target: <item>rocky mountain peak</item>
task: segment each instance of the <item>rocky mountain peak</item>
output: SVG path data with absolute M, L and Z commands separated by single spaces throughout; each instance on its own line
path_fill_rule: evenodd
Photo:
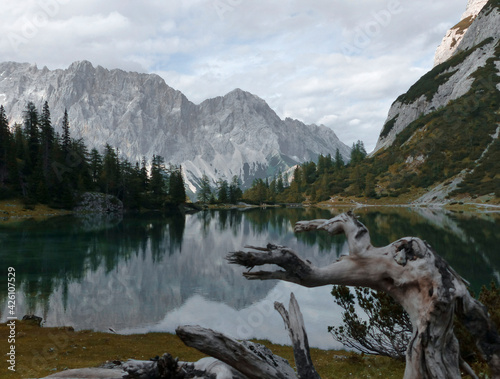
M 383 127 L 373 154 L 392 145 L 397 135 L 417 119 L 446 106 L 452 101 L 461 98 L 470 91 L 475 80 L 475 73 L 479 72 L 481 67 L 485 67 L 490 59 L 499 60 L 497 46 L 500 39 L 500 8 L 497 0 L 489 0 L 481 9 L 457 44 L 454 48 L 454 55 L 438 65 L 419 79 L 406 93 L 398 97 L 391 107 L 386 122 Z M 481 5 L 481 1 L 470 1 L 469 10 L 466 15 L 476 11 Z
M 455 52 L 468 29 L 488 1 L 489 0 L 469 0 L 467 6 L 466 10 L 463 14 L 460 21 L 455 25 L 449 29 L 435 53 L 434 67 L 450 58 Z
M 94 67 L 91 62 L 84 60 L 82 61 L 76 61 L 71 64 L 68 69 L 68 70 L 73 71 L 90 71 L 94 70 Z
M 254 179 L 267 177 L 304 161 L 316 160 L 319 154 L 334 154 L 337 148 L 345 158 L 349 159 L 350 149 L 340 141 L 330 128 L 306 125 L 299 121 L 283 121 L 262 98 L 237 88 L 224 96 L 206 100 L 197 106 L 191 102 L 180 92 L 168 86 L 162 78 L 154 74 L 143 74 L 115 69 L 109 70 L 86 61 L 74 62 L 66 70 L 31 70 L 30 65 L 15 63 L 0 63 L 0 102 L 4 107 L 11 124 L 21 122 L 27 102 L 32 101 L 40 110 L 45 100 L 49 103 L 53 124 L 59 131 L 64 110 L 68 110 L 72 137 L 83 139 L 89 148 L 101 150 L 106 143 L 119 149 L 121 155 L 133 162 L 140 161 L 144 155 L 149 160 L 153 154 L 163 156 L 166 162 L 182 166 L 190 191 L 195 192 L 201 177 L 206 174 L 214 183 L 219 179 L 231 180 L 233 176 L 239 177 L 244 185 L 250 185 Z

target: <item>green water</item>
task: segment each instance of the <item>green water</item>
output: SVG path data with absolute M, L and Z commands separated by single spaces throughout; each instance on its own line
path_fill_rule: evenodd
M 17 316 L 34 313 L 44 317 L 47 325 L 72 325 L 79 329 L 107 330 L 108 326 L 128 332 L 154 330 L 172 331 L 175 325 L 187 321 L 235 331 L 261 306 L 274 297 L 297 291 L 311 310 L 311 318 L 323 320 L 325 329 L 335 312 L 328 289 L 303 290 L 286 283 L 247 281 L 241 276 L 242 268 L 227 264 L 224 258 L 228 252 L 242 249 L 244 245 L 264 245 L 269 242 L 288 246 L 317 265 L 328 265 L 348 250 L 343 236 L 330 236 L 324 232 L 293 234 L 293 224 L 299 220 L 332 217 L 337 213 L 318 209 L 268 209 L 240 211 L 206 211 L 191 215 L 127 215 L 123 217 L 60 217 L 41 222 L 28 221 L 15 225 L 0 225 L 0 258 L 1 266 L 0 285 L 7 289 L 7 267 L 14 267 L 16 271 Z M 356 211 L 360 219 L 369 228 L 373 246 L 381 246 L 406 236 L 417 236 L 427 241 L 469 282 L 476 293 L 493 280 L 498 281 L 500 269 L 500 218 L 498 214 L 470 214 L 446 213 L 424 209 L 390 208 L 383 209 L 365 208 Z M 0 320 L 5 321 L 7 316 L 7 291 L 0 291 Z M 221 321 L 221 313 L 233 315 L 226 321 Z M 240 317 L 239 324 L 231 324 Z

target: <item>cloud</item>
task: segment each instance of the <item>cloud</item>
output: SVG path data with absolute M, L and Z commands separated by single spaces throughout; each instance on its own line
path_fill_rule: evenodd
M 154 0 L 141 3 L 119 0 L 100 1 L 96 0 L 21 0 L 4 4 L 0 19 L 0 49 L 3 53 L 2 60 L 25 61 L 52 68 L 64 68 L 76 60 L 86 59 L 106 67 L 160 74 L 169 85 L 181 91 L 191 100 L 198 103 L 210 97 L 220 96 L 236 88 L 247 90 L 266 100 L 279 116 L 296 118 L 308 123 L 323 123 L 333 129 L 347 145 L 363 138 L 368 151 L 374 147 L 391 103 L 423 74 L 431 68 L 434 52 L 448 28 L 458 21 L 466 6 L 467 0 L 454 0 L 407 2 L 400 0 L 317 0 L 313 2 L 248 0 L 185 0 L 181 2 Z M 356 126 L 348 124 L 355 119 L 359 120 Z

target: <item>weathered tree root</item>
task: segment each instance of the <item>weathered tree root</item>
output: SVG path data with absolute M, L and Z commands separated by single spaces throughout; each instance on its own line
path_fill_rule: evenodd
M 332 285 L 362 286 L 384 291 L 400 303 L 409 314 L 413 327 L 413 336 L 407 349 L 405 379 L 423 379 L 460 378 L 460 362 L 458 342 L 453 332 L 453 318 L 455 313 L 476 339 L 477 345 L 487 361 L 494 378 L 500 378 L 500 338 L 484 306 L 471 296 L 467 288 L 468 283 L 462 278 L 423 240 L 413 237 L 402 238 L 384 247 L 372 247 L 368 229 L 349 212 L 328 220 L 299 221 L 294 228 L 296 232 L 324 230 L 332 234 L 346 234 L 350 254 L 325 267 L 315 267 L 311 262 L 301 259 L 296 253 L 285 247 L 270 244 L 264 248 L 249 247 L 250 251 L 240 251 L 228 254 L 227 258 L 230 263 L 241 265 L 247 268 L 267 264 L 275 264 L 283 269 L 274 271 L 253 271 L 242 274 L 248 279 L 255 280 L 279 279 L 310 287 Z

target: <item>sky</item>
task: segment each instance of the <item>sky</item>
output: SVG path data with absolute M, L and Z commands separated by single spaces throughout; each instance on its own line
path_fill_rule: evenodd
M 327 0 L 145 0 L 0 0 L 0 61 L 30 62 L 49 69 L 66 68 L 74 61 L 86 60 L 109 69 L 119 68 L 124 70 L 158 74 L 172 87 L 182 92 L 194 103 L 226 94 L 237 87 L 263 98 L 281 118 L 290 117 L 308 123 L 323 124 L 331 128 L 344 143 L 350 145 L 361 139 L 369 153 L 374 148 L 392 102 L 432 67 L 435 50 L 449 28 L 458 22 L 467 5 L 467 0 Z

